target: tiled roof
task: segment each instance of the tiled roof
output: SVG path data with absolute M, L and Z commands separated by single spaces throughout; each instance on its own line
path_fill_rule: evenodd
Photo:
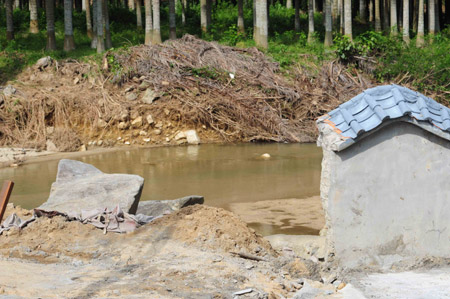
M 348 101 L 340 105 L 339 107 L 318 119 L 317 123 L 324 123 L 330 125 L 339 135 L 345 139 L 355 139 L 362 134 L 370 131 L 376 128 L 385 121 L 391 119 L 395 119 L 408 116 L 414 120 L 428 122 L 443 131 L 450 132 L 450 109 L 423 95 L 407 88 L 395 85 L 386 85 L 369 89 Z

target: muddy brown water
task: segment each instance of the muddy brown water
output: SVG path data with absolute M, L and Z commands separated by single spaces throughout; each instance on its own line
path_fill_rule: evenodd
M 93 165 L 106 173 L 123 173 L 136 174 L 144 177 L 145 182 L 141 200 L 154 200 L 173 199 L 189 195 L 201 195 L 205 197 L 205 204 L 228 209 L 233 204 L 265 201 L 279 199 L 306 198 L 318 195 L 319 189 L 322 152 L 313 144 L 246 144 L 228 145 L 206 144 L 199 146 L 190 146 L 128 149 L 83 156 L 76 159 Z M 37 207 L 48 199 L 50 187 L 56 176 L 58 160 L 27 164 L 17 168 L 8 168 L 0 169 L 0 180 L 11 179 L 16 183 L 10 201 L 25 208 L 30 209 Z M 269 225 L 262 221 L 251 224 L 258 231 L 263 230 L 264 235 L 277 233 L 296 234 L 316 234 L 306 225 L 300 225 L 283 229 L 283 225 Z M 266 160 L 260 156 L 266 152 L 272 156 Z

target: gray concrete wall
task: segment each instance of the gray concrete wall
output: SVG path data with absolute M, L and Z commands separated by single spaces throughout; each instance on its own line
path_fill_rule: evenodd
M 450 258 L 450 142 L 413 125 L 402 122 L 396 122 L 377 131 L 341 152 L 334 152 L 324 148 L 324 159 L 322 165 L 321 195 L 325 209 L 328 232 L 328 243 L 339 264 L 346 268 L 354 268 L 362 265 L 388 267 L 393 262 L 409 258 L 417 258 L 429 256 Z

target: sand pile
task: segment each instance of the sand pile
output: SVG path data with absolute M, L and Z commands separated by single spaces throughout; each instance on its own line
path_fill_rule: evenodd
M 172 232 L 172 237 L 185 243 L 227 252 L 243 252 L 261 256 L 268 254 L 273 255 L 275 252 L 268 241 L 264 239 L 239 218 L 234 214 L 223 209 L 199 205 L 184 208 L 177 212 L 157 220 L 149 225 L 154 226 L 161 226 L 170 228 Z

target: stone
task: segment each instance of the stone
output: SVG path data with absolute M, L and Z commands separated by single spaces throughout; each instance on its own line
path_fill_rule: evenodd
M 142 117 L 140 116 L 138 117 L 131 122 L 131 126 L 134 128 L 138 128 L 142 127 L 143 123 Z
M 178 145 L 186 144 L 187 142 L 187 140 L 185 139 L 179 139 L 181 140 L 177 140 L 176 143 Z
M 293 298 L 296 299 L 307 299 L 322 298 L 322 297 L 330 295 L 334 293 L 332 290 L 328 289 L 325 287 L 319 287 L 320 283 L 316 283 L 312 284 L 311 281 L 307 281 L 305 280 L 302 288 L 294 294 Z
M 165 115 L 168 116 L 170 114 L 170 110 L 166 108 L 164 110 Z
M 164 126 L 163 125 L 162 121 L 158 121 L 155 126 L 156 128 L 160 129 Z
M 102 140 L 99 140 L 97 143 L 98 146 L 102 146 L 103 142 Z
M 80 146 L 79 151 L 82 152 L 87 151 L 87 149 L 86 144 L 85 146 L 84 144 Z
M 133 120 L 139 117 L 140 115 L 139 111 L 135 110 L 130 114 L 130 118 Z
M 266 159 L 270 159 L 271 157 L 271 155 L 267 153 L 265 153 L 261 155 L 261 158 Z
M 46 134 L 48 135 L 52 135 L 54 132 L 54 128 L 53 126 L 50 126 L 46 127 Z
M 144 94 L 141 99 L 142 102 L 146 104 L 152 104 L 155 100 L 159 98 L 159 94 L 152 90 L 152 89 L 149 88 L 145 90 Z
M 124 143 L 125 145 L 129 145 L 132 144 L 128 141 L 125 141 Z
M 150 114 L 146 116 L 147 123 L 150 125 L 154 123 L 154 121 L 152 115 L 151 116 Z
M 135 93 L 131 92 L 129 93 L 127 93 L 125 97 L 127 101 L 128 100 L 129 101 L 133 101 L 137 99 L 137 95 Z
M 186 138 L 186 134 L 185 136 L 184 132 L 179 132 L 175 135 L 174 140 L 177 141 L 181 139 L 185 139 Z
M 108 124 L 107 122 L 101 119 L 100 118 L 97 122 L 97 127 L 100 128 L 106 128 Z
M 151 139 L 149 138 L 143 138 L 143 141 L 147 143 L 151 141 Z
M 137 131 L 133 131 L 132 134 L 133 137 L 135 137 L 139 136 L 139 132 Z
M 128 122 L 120 122 L 118 125 L 118 129 L 123 130 L 127 129 L 129 126 Z
M 147 132 L 142 130 L 139 132 L 140 137 L 141 136 L 146 136 L 147 134 Z
M 42 70 L 47 67 L 51 65 L 53 60 L 52 59 L 50 56 L 46 56 L 46 57 L 41 58 L 35 63 L 34 68 L 41 70 Z
M 138 89 L 139 87 L 139 90 L 143 91 L 148 89 L 150 87 L 150 83 L 146 81 L 144 81 L 139 85 Z
M 48 140 L 46 142 L 46 150 L 49 151 L 55 152 L 59 150 L 57 148 L 56 145 L 52 142 L 54 141 Z
M 40 208 L 49 211 L 57 211 L 71 215 L 79 215 L 82 210 L 102 209 L 107 208 L 111 210 L 118 205 L 126 212 L 133 214 L 136 212 L 144 183 L 144 179 L 138 175 L 120 174 L 106 174 L 89 164 L 73 160 L 63 159 L 59 162 L 56 180 L 52 185 L 49 198 Z
M 184 207 L 197 204 L 204 204 L 204 197 L 202 196 L 192 195 L 181 198 L 173 200 L 159 200 L 161 201 L 153 200 L 140 202 L 136 212 L 139 214 L 143 214 L 149 216 L 154 216 L 154 217 L 175 211 L 179 210 Z
M 153 134 L 159 135 L 163 132 L 159 129 L 155 129 L 153 132 L 155 133 Z
M 200 143 L 200 140 L 198 136 L 196 131 L 194 130 L 186 130 L 188 131 L 184 131 L 185 136 L 186 134 L 187 143 L 190 144 L 196 145 Z
M 17 90 L 11 85 L 7 85 L 3 90 L 3 94 L 8 97 L 13 95 L 15 94 Z

